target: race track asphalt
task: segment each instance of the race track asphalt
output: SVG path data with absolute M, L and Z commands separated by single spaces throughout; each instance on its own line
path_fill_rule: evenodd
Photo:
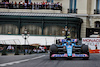
M 100 67 L 100 54 L 90 54 L 90 59 L 88 60 L 84 60 L 80 58 L 75 58 L 71 60 L 67 60 L 66 58 L 59 58 L 55 60 L 50 60 L 49 58 L 49 54 L 33 54 L 31 55 L 24 55 L 10 56 L 0 56 L 0 67 Z

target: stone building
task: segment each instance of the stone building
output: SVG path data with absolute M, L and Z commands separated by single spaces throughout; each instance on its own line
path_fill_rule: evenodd
M 34 2 L 37 3 L 37 2 L 40 3 L 44 1 L 45 2 L 58 3 L 62 4 L 62 10 L 43 9 L 14 9 L 4 8 L 0 8 L 0 34 L 7 34 L 9 31 L 12 34 L 21 34 L 25 28 L 27 28 L 31 35 L 56 35 L 63 36 L 62 30 L 63 30 L 65 25 L 67 25 L 70 30 L 70 34 L 72 38 L 79 38 L 88 37 L 95 32 L 99 32 L 100 35 L 100 5 L 100 0 L 17 0 L 7 0 L 7 1 L 15 3 L 15 1 L 18 3 L 22 1 L 23 2 L 27 1 L 34 3 Z M 0 0 L 1 3 L 4 0 Z

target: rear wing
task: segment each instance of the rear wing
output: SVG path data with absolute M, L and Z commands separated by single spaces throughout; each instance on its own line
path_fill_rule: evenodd
M 58 39 L 57 41 L 56 39 L 56 44 L 67 42 L 67 39 Z M 69 41 L 74 42 L 78 42 L 78 39 L 72 39 Z

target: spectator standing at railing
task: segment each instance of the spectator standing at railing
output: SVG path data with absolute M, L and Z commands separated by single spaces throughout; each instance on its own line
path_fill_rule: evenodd
M 51 9 L 51 2 L 49 2 L 49 9 Z
M 25 8 L 25 3 L 23 1 L 23 8 Z
M 35 2 L 34 1 L 34 10 L 36 6 Z
M 27 3 L 25 1 L 25 10 L 27 7 Z
M 37 2 L 37 9 L 39 9 L 39 2 Z
M 47 2 L 45 2 L 45 7 L 47 10 Z
M 45 2 L 43 0 L 42 6 L 43 4 L 43 10 L 45 7 Z
M 19 9 L 20 7 L 20 1 L 19 3 Z
M 54 3 L 51 3 L 51 9 L 54 9 Z
M 15 8 L 17 8 L 17 2 L 15 0 Z
M 44 7 L 46 9 L 47 2 L 45 2 Z
M 9 4 L 9 8 L 11 8 L 11 1 Z
M 31 10 L 32 8 L 33 3 L 31 1 Z
M 35 1 L 35 9 L 37 9 L 37 3 Z
M 23 2 L 21 0 L 20 4 L 20 8 L 24 7 L 23 6 Z
M 47 9 L 49 9 L 49 3 L 47 1 Z
M 21 5 L 24 3 L 21 1 L 20 4 Z
M 39 9 L 43 8 L 42 7 L 42 3 L 43 2 L 39 3 Z
M 28 0 L 28 8 L 30 8 L 30 4 L 31 4 Z
M 11 4 L 12 6 L 13 9 L 13 0 Z

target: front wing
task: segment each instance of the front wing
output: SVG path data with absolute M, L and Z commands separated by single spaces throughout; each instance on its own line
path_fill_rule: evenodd
M 77 58 L 81 58 L 84 57 L 82 58 L 86 57 L 90 57 L 86 54 L 72 54 L 72 56 L 70 57 Z M 61 57 L 68 57 L 68 55 L 66 54 L 52 54 L 51 57 L 56 57 L 54 58 Z

